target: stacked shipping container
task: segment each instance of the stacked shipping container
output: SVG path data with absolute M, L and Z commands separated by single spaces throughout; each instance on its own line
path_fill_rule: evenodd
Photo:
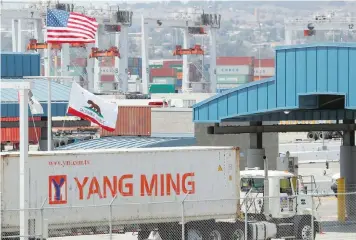
M 259 80 L 260 80 L 271 77 L 275 75 L 275 63 L 274 59 L 255 59 L 254 62 L 254 81 Z
M 217 64 L 217 89 L 226 89 L 233 88 L 238 86 L 249 82 L 253 80 L 254 58 L 252 57 L 218 57 L 216 62 Z
M 151 107 L 139 107 L 137 106 L 133 107 L 119 106 L 118 114 L 115 131 L 111 132 L 101 129 L 100 132 L 101 137 L 110 136 L 151 136 Z

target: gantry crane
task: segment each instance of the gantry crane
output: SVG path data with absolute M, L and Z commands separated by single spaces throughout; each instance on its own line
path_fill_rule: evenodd
M 304 36 L 308 36 L 315 35 L 316 31 L 329 30 L 335 31 L 334 30 L 352 31 L 356 30 L 356 18 L 352 17 L 339 17 L 334 15 L 336 14 L 332 13 L 328 15 L 320 15 L 312 17 L 305 17 L 291 18 L 285 19 L 285 45 L 292 45 L 293 43 L 292 36 L 294 31 L 304 31 Z
M 183 29 L 184 35 L 184 43 L 182 48 L 176 49 L 175 54 L 183 56 L 183 68 L 182 91 L 185 92 L 189 91 L 189 81 L 188 58 L 188 54 L 182 54 L 185 53 L 195 53 L 204 54 L 201 48 L 195 48 L 192 50 L 188 50 L 189 46 L 189 34 L 205 34 L 204 28 L 209 28 L 210 32 L 210 92 L 216 92 L 216 29 L 220 28 L 221 14 L 205 14 L 203 11 L 196 20 L 178 19 L 169 19 L 145 18 L 141 15 L 142 32 L 141 36 L 142 42 L 142 77 L 143 93 L 148 94 L 149 81 L 148 48 L 147 40 L 148 38 L 148 28 L 151 27 L 161 28 L 166 27 Z M 192 29 L 196 30 L 198 31 L 192 31 Z
M 201 47 L 201 45 L 196 45 L 192 48 L 187 49 L 183 49 L 181 45 L 177 45 L 176 48 L 173 53 L 173 56 L 191 55 L 204 55 L 204 51 Z
M 116 57 L 120 58 L 120 53 L 117 47 L 113 46 L 108 49 L 104 50 L 99 50 L 99 48 L 95 47 L 92 48 L 89 57 L 90 58 L 109 57 L 113 57 L 112 58 Z

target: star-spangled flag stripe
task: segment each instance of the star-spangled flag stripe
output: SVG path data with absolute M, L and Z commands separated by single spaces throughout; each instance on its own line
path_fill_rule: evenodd
M 98 24 L 95 19 L 85 15 L 78 13 L 72 12 L 70 13 L 62 10 L 54 9 L 49 9 L 47 12 L 47 43 L 95 43 L 95 37 L 98 26 Z

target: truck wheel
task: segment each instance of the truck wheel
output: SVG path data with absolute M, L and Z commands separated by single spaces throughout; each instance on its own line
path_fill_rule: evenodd
M 144 240 L 148 239 L 149 236 L 151 232 L 149 231 L 140 231 L 139 233 L 138 231 L 137 239 L 140 240 Z
M 245 239 L 244 232 L 242 229 L 236 229 L 233 233 L 232 231 L 231 239 L 234 240 L 243 240 Z
M 186 239 L 189 240 L 203 240 L 203 237 L 201 232 L 197 229 L 191 228 L 190 230 L 189 228 L 186 232 Z
M 307 223 L 306 221 L 302 220 L 298 229 L 297 238 L 297 239 L 308 240 L 312 239 L 311 236 L 312 226 L 311 228 L 311 223 Z M 314 227 L 313 239 L 315 239 L 316 235 L 316 230 Z M 308 220 L 310 221 L 309 218 Z M 307 220 L 306 218 L 305 220 Z

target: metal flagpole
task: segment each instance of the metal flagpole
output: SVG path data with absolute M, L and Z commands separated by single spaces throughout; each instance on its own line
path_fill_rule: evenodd
M 47 147 L 47 151 L 51 151 L 52 149 L 52 123 L 51 104 L 51 80 L 52 79 L 48 78 L 48 100 L 47 105 L 48 103 L 47 110 L 47 142 L 48 146 Z M 48 44 L 48 60 L 47 65 L 48 71 L 48 76 L 45 77 L 49 77 L 50 75 L 50 67 L 51 57 L 50 59 L 51 53 L 51 44 Z

